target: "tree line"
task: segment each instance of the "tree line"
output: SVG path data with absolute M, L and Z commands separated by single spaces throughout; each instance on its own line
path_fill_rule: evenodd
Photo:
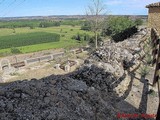
M 39 27 L 44 28 L 58 26 L 63 25 L 67 25 L 76 26 L 76 25 L 80 26 L 82 25 L 84 21 L 82 20 L 74 20 L 70 19 L 72 20 L 68 19 L 70 20 L 66 19 L 68 20 L 21 20 L 5 21 L 0 21 L 0 28 L 9 28 L 13 29 L 14 28 L 29 27 L 32 29 L 36 28 L 34 27 Z

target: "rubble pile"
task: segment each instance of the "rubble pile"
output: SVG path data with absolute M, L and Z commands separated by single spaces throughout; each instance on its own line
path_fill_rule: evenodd
M 142 51 L 141 47 L 139 45 L 141 41 L 141 40 L 147 33 L 147 29 L 143 28 L 136 34 L 130 38 L 124 41 L 117 43 L 116 43 L 109 41 L 105 43 L 102 47 L 92 53 L 90 59 L 91 59 L 100 63 L 102 64 L 100 66 L 108 70 L 106 71 L 110 72 L 114 74 L 117 74 L 117 76 L 122 76 L 124 73 L 123 68 L 124 70 L 124 63 L 127 63 L 129 68 L 130 67 L 132 66 L 136 63 L 138 63 L 138 58 L 141 57 L 137 54 L 140 53 Z M 109 68 L 111 69 L 108 69 Z
M 118 95 L 113 91 L 113 87 L 110 84 L 117 80 L 110 74 L 106 72 L 102 69 L 95 66 L 96 65 L 91 65 L 90 67 L 84 66 L 76 71 L 67 75 L 56 76 L 54 75 L 39 80 L 33 79 L 30 81 L 26 81 L 28 80 L 14 82 L 9 84 L 5 86 L 0 86 L 0 119 L 7 120 L 44 120 L 42 119 L 49 120 L 107 120 L 111 120 L 115 119 L 118 112 L 114 105 L 118 99 Z

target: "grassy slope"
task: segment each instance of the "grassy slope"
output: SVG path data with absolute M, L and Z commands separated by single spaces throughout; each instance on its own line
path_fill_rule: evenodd
M 50 49 L 61 48 L 72 47 L 79 46 L 82 44 L 77 42 L 79 41 L 73 40 L 72 41 L 71 37 L 79 32 L 80 33 L 87 33 L 91 35 L 93 33 L 89 32 L 88 32 L 80 30 L 80 26 L 73 27 L 71 26 L 66 26 L 65 25 L 58 27 L 42 28 L 37 28 L 33 29 L 27 28 L 16 28 L 16 33 L 23 33 L 38 32 L 42 32 L 57 33 L 61 35 L 65 35 L 65 37 L 61 37 L 60 41 L 59 42 L 55 42 L 40 44 L 27 46 L 19 47 L 17 48 L 20 49 L 22 53 L 26 53 L 38 51 Z M 0 36 L 4 36 L 13 34 L 13 30 L 11 29 L 0 29 Z M 10 49 L 1 49 L 0 52 L 1 53 L 7 52 L 10 53 Z M 62 32 L 60 32 L 61 30 L 62 28 Z M 70 30 L 73 29 L 73 31 Z

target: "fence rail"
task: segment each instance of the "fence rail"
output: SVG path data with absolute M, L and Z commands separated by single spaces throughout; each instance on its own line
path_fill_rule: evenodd
M 160 37 L 156 29 L 152 28 L 151 31 L 152 48 L 153 61 L 152 62 L 153 67 L 155 67 L 154 78 L 153 76 L 153 81 L 152 85 L 154 86 L 156 83 L 158 86 L 159 100 L 159 106 L 157 114 L 157 116 L 156 120 L 160 120 L 160 84 L 159 80 L 160 70 Z

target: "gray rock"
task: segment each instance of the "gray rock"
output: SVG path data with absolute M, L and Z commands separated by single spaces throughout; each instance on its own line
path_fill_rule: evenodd
M 19 98 L 21 96 L 20 93 L 15 93 L 14 96 L 15 98 Z
M 29 95 L 22 93 L 21 96 L 22 99 L 28 98 L 29 96 Z
M 10 102 L 8 103 L 7 104 L 7 108 L 9 111 L 13 111 L 14 108 L 12 103 Z
M 4 108 L 6 105 L 4 101 L 2 100 L 0 100 L 0 107 Z
M 68 84 L 68 89 L 73 91 L 82 92 L 86 92 L 88 87 L 87 86 L 85 82 L 76 80 L 71 80 Z
M 45 97 L 44 100 L 45 103 L 48 104 L 50 103 L 50 97 Z
M 114 73 L 116 71 L 111 64 L 107 63 L 105 63 L 103 64 L 104 68 L 105 69 L 109 72 Z

